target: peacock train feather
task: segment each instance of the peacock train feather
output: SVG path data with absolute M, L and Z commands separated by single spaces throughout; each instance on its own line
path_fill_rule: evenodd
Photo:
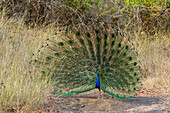
M 43 77 L 49 77 L 49 81 L 46 83 L 51 82 L 55 86 L 55 90 L 53 93 L 64 95 L 68 95 L 81 93 L 89 91 L 97 88 L 110 95 L 120 98 L 128 98 L 132 97 L 137 89 L 137 85 L 140 80 L 140 68 L 138 59 L 137 54 L 131 43 L 125 38 L 121 39 L 118 37 L 116 37 L 116 34 L 111 26 L 106 24 L 98 24 L 96 25 L 88 24 L 86 28 L 77 25 L 77 26 L 73 27 L 68 30 L 67 35 L 62 35 L 59 39 L 63 41 L 47 39 L 46 44 L 39 49 L 38 54 L 33 56 L 35 56 L 35 60 L 33 60 L 33 64 L 37 67 L 37 69 L 41 71 Z

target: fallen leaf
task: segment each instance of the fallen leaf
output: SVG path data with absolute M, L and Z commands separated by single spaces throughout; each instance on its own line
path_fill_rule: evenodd
M 166 111 L 166 109 L 162 109 L 162 111 Z
M 39 110 L 36 112 L 41 113 L 42 113 L 42 110 Z

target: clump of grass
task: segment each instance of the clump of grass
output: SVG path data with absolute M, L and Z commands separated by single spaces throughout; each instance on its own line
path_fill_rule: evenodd
M 40 108 L 43 103 L 43 99 L 48 92 L 50 92 L 49 90 L 51 89 L 50 85 L 46 85 L 46 81 L 41 80 L 41 74 L 36 72 L 32 71 L 34 69 L 32 65 L 29 64 L 33 52 L 39 48 L 41 44 L 45 39 L 46 38 L 51 37 L 54 32 L 47 28 L 45 29 L 38 28 L 32 29 L 30 29 L 24 25 L 22 20 L 18 21 L 10 19 L 11 20 L 7 19 L 1 15 L 0 18 L 0 51 L 0 111 L 5 111 L 9 112 L 16 111 L 26 111 L 28 110 Z
M 144 90 L 166 94 L 164 93 L 169 93 L 170 79 L 170 73 L 169 66 L 170 60 L 169 62 L 170 52 L 170 38 L 169 40 L 170 33 L 166 32 L 159 31 L 154 35 L 148 35 L 143 33 L 142 35 L 138 34 L 135 34 L 135 38 L 133 42 L 134 43 L 139 54 L 139 59 L 141 62 L 141 67 L 143 71 L 143 78 L 142 82 Z

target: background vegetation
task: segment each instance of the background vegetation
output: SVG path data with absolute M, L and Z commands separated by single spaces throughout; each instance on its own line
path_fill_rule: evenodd
M 150 2 L 146 0 L 131 0 L 121 1 L 119 0 L 103 2 L 104 1 L 87 0 L 83 1 L 79 0 L 53 1 L 55 0 L 4 0 L 0 2 L 1 9 L 0 18 L 0 111 L 15 112 L 20 112 L 22 111 L 27 112 L 34 111 L 38 109 L 43 109 L 44 98 L 46 97 L 51 88 L 46 82 L 41 80 L 41 74 L 34 72 L 33 66 L 29 64 L 32 54 L 40 47 L 44 40 L 50 37 L 60 38 L 57 34 L 64 31 L 59 31 L 58 28 L 69 26 L 79 23 L 85 23 L 88 21 L 103 21 L 110 24 L 113 24 L 118 31 L 120 36 L 129 37 L 138 52 L 141 63 L 141 67 L 143 71 L 143 88 L 140 92 L 145 91 L 160 95 L 156 96 L 162 96 L 170 93 L 170 75 L 169 64 L 170 52 L 169 25 L 170 27 L 169 18 L 169 0 L 160 0 L 155 2 L 155 0 L 150 0 Z

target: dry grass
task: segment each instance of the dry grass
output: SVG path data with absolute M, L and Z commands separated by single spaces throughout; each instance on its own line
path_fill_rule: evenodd
M 170 93 L 170 69 L 169 71 L 170 65 L 170 37 L 169 39 L 170 33 L 160 31 L 153 36 L 148 35 L 144 34 L 143 35 L 135 34 L 136 35 L 134 41 L 133 41 L 138 51 L 139 57 L 141 63 L 141 67 L 143 70 L 143 82 L 142 80 L 144 90 L 153 91 L 153 92 L 162 93 Z
M 0 79 L 1 84 L 0 91 L 0 111 L 25 111 L 32 110 L 40 108 L 43 103 L 43 99 L 45 95 L 49 91 L 51 87 L 46 85 L 46 82 L 41 80 L 40 79 L 39 73 L 28 73 L 32 67 L 28 63 L 31 59 L 31 55 L 41 44 L 46 38 L 55 36 L 55 29 L 52 27 L 45 28 L 29 29 L 23 25 L 22 21 L 8 20 L 2 17 L 1 15 L 0 20 Z M 168 33 L 163 33 L 159 32 L 159 33 L 153 36 L 148 36 L 144 33 L 141 37 L 139 34 L 135 34 L 134 43 L 137 48 L 141 62 L 144 75 L 146 76 L 143 81 L 143 85 L 144 89 L 158 92 L 165 93 L 169 92 L 170 94 L 168 87 L 170 87 L 170 69 L 169 71 L 170 63 L 170 40 L 168 37 L 170 34 Z
M 46 31 L 43 29 L 28 29 L 23 25 L 22 21 L 7 20 L 1 17 L 0 20 L 0 74 L 0 84 L 0 111 L 16 111 L 20 110 L 21 111 L 25 111 L 29 110 L 33 108 L 37 109 L 42 103 L 44 96 L 51 89 L 47 85 L 45 81 L 41 81 L 38 73 L 29 73 L 31 66 L 29 62 L 31 59 L 32 52 L 38 48 L 41 44 L 41 43 L 45 38 L 50 37 L 52 33 L 51 34 L 48 28 L 47 27 Z

